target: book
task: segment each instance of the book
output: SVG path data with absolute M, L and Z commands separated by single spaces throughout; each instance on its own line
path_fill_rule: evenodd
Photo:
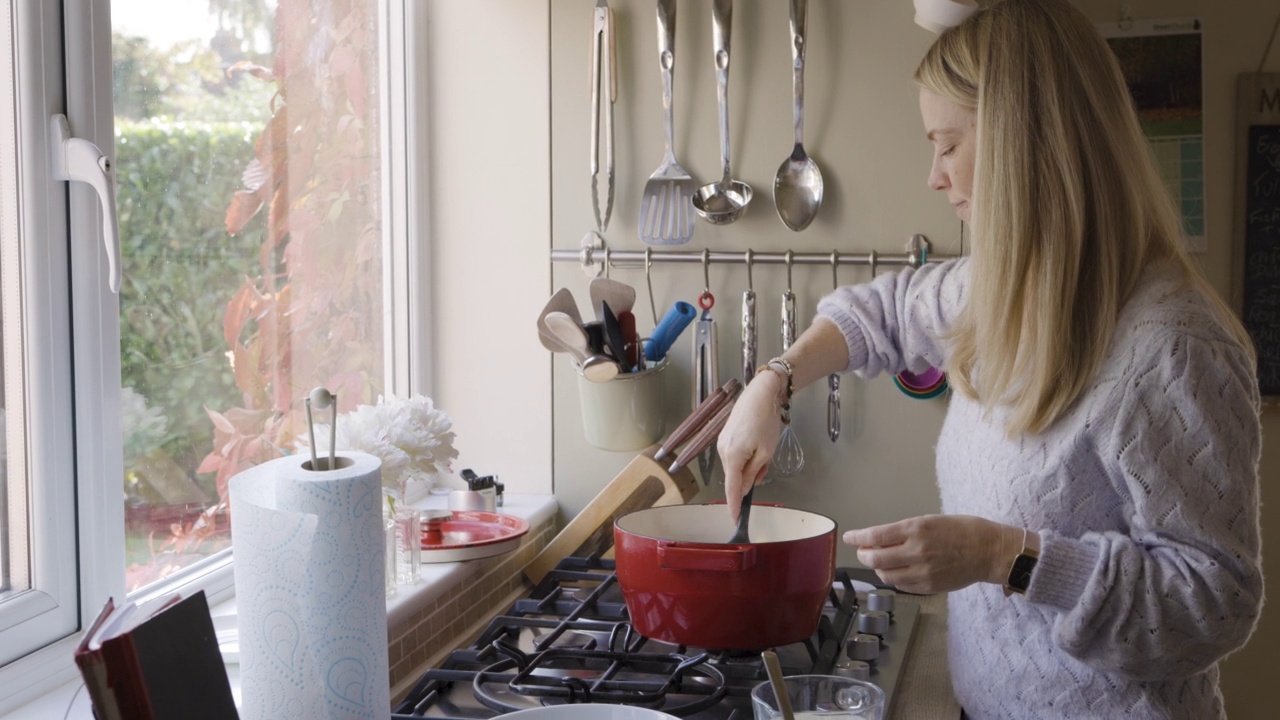
M 184 598 L 174 593 L 144 604 L 128 603 L 118 607 L 109 598 L 75 650 L 75 660 L 87 687 L 97 720 L 239 720 L 204 592 L 200 591 Z

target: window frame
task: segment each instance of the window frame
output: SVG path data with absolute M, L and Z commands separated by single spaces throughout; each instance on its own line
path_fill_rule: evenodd
M 40 635 L 43 646 L 0 668 L 0 715 L 79 677 L 71 656 L 81 628 L 88 626 L 107 596 L 124 597 L 123 453 L 120 424 L 119 300 L 109 289 L 96 193 L 82 184 L 51 180 L 46 159 L 40 172 L 42 193 L 24 193 L 49 204 L 38 211 L 62 232 L 42 237 L 69 237 L 68 243 L 47 242 L 44 272 L 57 287 L 42 289 L 70 329 L 63 344 L 44 352 L 64 358 L 63 379 L 46 381 L 49 392 L 61 392 L 61 406 L 48 414 L 67 424 L 64 433 L 41 433 L 63 438 L 62 450 L 50 457 L 61 465 L 50 506 L 64 509 L 65 518 L 49 532 L 58 549 L 49 561 L 71 571 L 69 600 L 62 601 L 63 624 Z M 398 394 L 430 392 L 430 257 L 427 238 L 426 71 L 427 8 L 413 0 L 373 0 L 378 3 L 382 41 L 379 51 L 383 173 L 385 369 L 388 389 Z M 27 53 L 39 47 L 38 64 L 20 55 L 19 71 L 34 76 L 22 79 L 21 92 L 30 84 L 39 88 L 39 101 L 24 104 L 21 121 L 40 138 L 31 145 L 47 155 L 50 115 L 65 112 L 74 135 L 91 140 L 114 162 L 110 0 L 12 0 L 19 8 L 14 41 Z M 187 593 L 203 589 L 213 604 L 233 596 L 233 549 L 211 557 L 168 580 L 129 596 L 138 600 L 175 589 Z
M 19 294 L 20 337 L 8 337 L 8 343 L 20 342 L 23 370 L 19 393 L 7 402 L 19 404 L 17 416 L 6 416 L 6 423 L 24 423 L 22 446 L 8 448 L 9 455 L 25 456 L 27 548 L 54 548 L 53 553 L 28 551 L 29 588 L 18 590 L 0 602 L 0 663 L 44 646 L 49 639 L 77 628 L 78 610 L 75 533 L 76 505 L 72 451 L 74 447 L 72 359 L 68 276 L 54 270 L 67 264 L 67 248 L 62 243 L 40 243 L 38 239 L 65 235 L 66 204 L 51 176 L 48 158 L 49 108 L 61 100 L 61 82 L 37 83 L 35 77 L 60 68 L 61 39 L 49 31 L 61 25 L 57 11 L 34 0 L 15 0 L 11 12 L 15 89 L 14 128 L 19 141 L 15 158 L 18 202 L 18 234 L 21 286 Z M 49 482 L 32 482 L 31 478 L 49 478 Z

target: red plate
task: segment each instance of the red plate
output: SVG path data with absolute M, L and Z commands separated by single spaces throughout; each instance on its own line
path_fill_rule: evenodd
M 527 521 L 519 517 L 483 511 L 453 511 L 452 517 L 438 520 L 430 520 L 424 523 L 422 537 L 422 562 L 450 562 L 488 557 L 504 553 L 519 547 L 521 537 L 527 533 L 529 526 Z

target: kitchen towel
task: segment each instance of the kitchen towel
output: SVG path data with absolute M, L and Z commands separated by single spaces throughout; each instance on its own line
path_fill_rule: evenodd
M 279 458 L 236 475 L 230 481 L 236 600 L 240 631 L 241 719 L 246 720 L 345 720 L 387 718 L 390 708 L 385 587 L 385 541 L 379 459 L 360 452 L 339 452 L 334 471 L 312 471 L 310 458 L 300 455 Z

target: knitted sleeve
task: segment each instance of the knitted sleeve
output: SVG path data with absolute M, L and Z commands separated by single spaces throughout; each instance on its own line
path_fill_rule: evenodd
M 869 283 L 842 287 L 822 299 L 818 305 L 818 316 L 831 320 L 839 327 L 848 345 L 849 363 L 845 372 L 856 371 L 869 378 L 883 372 L 897 373 L 906 370 L 921 372 L 929 366 L 944 368 L 946 349 L 937 337 L 950 328 L 962 306 L 962 299 L 968 275 L 966 257 L 945 262 L 883 275 Z
M 1179 678 L 1200 672 L 1245 643 L 1256 623 L 1264 596 L 1260 554 L 1258 466 L 1261 444 L 1258 391 L 1251 361 L 1244 349 L 1225 340 L 1191 337 L 1181 328 L 1164 328 L 1148 342 L 1136 345 L 1121 384 L 1090 422 L 1109 427 L 1098 435 L 1098 450 L 1108 481 L 1119 497 L 1130 527 L 1066 537 L 1051 531 L 1042 532 L 1042 554 L 1027 595 L 1030 601 L 1060 610 L 1053 631 L 1054 641 L 1067 652 L 1090 665 L 1141 680 Z

